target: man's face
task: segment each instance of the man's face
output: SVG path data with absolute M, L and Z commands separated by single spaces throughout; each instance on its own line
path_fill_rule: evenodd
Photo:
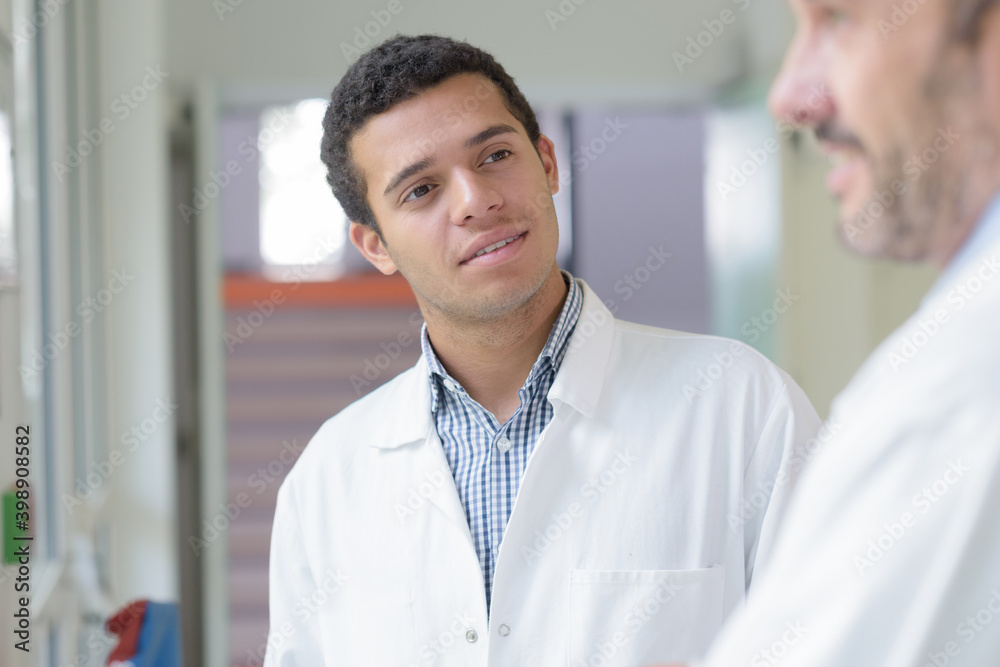
M 995 164 L 987 163 L 998 142 L 981 92 L 982 60 L 975 47 L 954 40 L 951 21 L 955 0 L 933 2 L 885 0 L 790 0 L 799 28 L 768 100 L 773 114 L 781 120 L 811 127 L 832 162 L 826 185 L 840 203 L 840 232 L 849 246 L 864 254 L 911 260 L 931 259 L 943 264 L 965 236 L 958 228 L 970 225 L 985 204 L 983 200 L 995 187 Z
M 383 234 L 381 239 L 370 229 L 354 222 L 351 228 L 351 240 L 377 268 L 387 275 L 399 270 L 412 286 L 426 317 L 439 312 L 454 321 L 489 321 L 526 306 L 554 270 L 559 230 L 551 197 L 558 189 L 558 174 L 551 141 L 542 136 L 536 151 L 520 122 L 510 114 L 497 87 L 482 76 L 462 73 L 372 118 L 351 140 L 351 152 L 367 186 L 367 200 Z

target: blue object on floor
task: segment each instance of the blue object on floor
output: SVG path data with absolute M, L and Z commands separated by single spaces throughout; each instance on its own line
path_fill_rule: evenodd
M 136 655 L 131 660 L 136 667 L 182 667 L 181 646 L 178 606 L 172 603 L 149 602 L 146 611 L 139 637 Z

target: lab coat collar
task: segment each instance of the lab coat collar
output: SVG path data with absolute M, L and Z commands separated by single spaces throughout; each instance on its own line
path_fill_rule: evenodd
M 593 417 L 599 399 L 610 356 L 615 327 L 613 315 L 583 280 L 576 279 L 583 290 L 583 304 L 580 316 L 569 342 L 568 349 L 548 395 L 549 399 L 558 410 L 559 404 L 568 404 L 587 417 Z M 370 446 L 381 449 L 392 449 L 418 441 L 426 440 L 434 431 L 435 425 L 431 405 L 430 384 L 427 380 L 429 371 L 425 357 L 421 355 L 415 366 L 376 391 L 379 406 L 392 412 L 381 415 L 372 425 L 369 440 Z
M 969 237 L 949 263 L 922 301 L 924 307 L 937 297 L 952 289 L 963 275 L 973 265 L 980 261 L 991 252 L 995 253 L 1000 245 L 1000 191 L 994 197 Z
M 549 399 L 558 410 L 558 403 L 568 404 L 586 417 L 594 416 L 603 386 L 615 332 L 615 323 L 613 315 L 584 281 L 577 278 L 578 283 L 583 289 L 583 305 L 581 313 L 569 342 L 568 349 L 548 395 Z
M 429 370 L 425 359 L 422 354 L 416 364 L 397 378 L 377 390 L 379 408 L 384 411 L 371 425 L 369 440 L 370 446 L 381 449 L 393 449 L 413 442 L 426 440 L 435 427 L 431 405 L 430 386 L 427 379 Z

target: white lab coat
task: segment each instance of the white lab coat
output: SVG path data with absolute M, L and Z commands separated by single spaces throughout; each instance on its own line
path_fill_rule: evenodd
M 760 574 L 745 610 L 733 617 L 704 664 L 711 667 L 751 666 L 814 667 L 872 666 L 887 667 L 994 667 L 1000 664 L 1000 244 L 965 265 L 955 280 L 938 287 L 911 319 L 880 346 L 834 403 L 828 426 L 835 435 L 808 464 L 791 503 L 772 558 Z
M 556 410 L 530 458 L 497 558 L 491 608 L 488 622 L 483 579 L 466 518 L 429 409 L 430 390 L 424 361 L 332 418 L 316 434 L 280 489 L 271 547 L 268 667 L 389 666 L 631 665 L 645 660 L 688 659 L 701 655 L 727 615 L 742 603 L 755 565 L 765 558 L 787 491 L 820 424 L 810 404 L 791 379 L 745 345 L 724 339 L 679 333 L 616 321 L 585 284 L 584 305 L 567 353 L 548 396 Z

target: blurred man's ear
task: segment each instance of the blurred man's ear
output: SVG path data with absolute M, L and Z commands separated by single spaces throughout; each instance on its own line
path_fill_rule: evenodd
M 537 142 L 536 147 L 543 165 L 551 192 L 554 196 L 559 190 L 559 175 L 554 144 L 548 137 L 542 134 Z
M 352 221 L 350 224 L 349 235 L 351 242 L 370 263 L 383 274 L 388 275 L 395 273 L 398 269 L 386 250 L 384 242 L 376 230 L 360 222 Z

